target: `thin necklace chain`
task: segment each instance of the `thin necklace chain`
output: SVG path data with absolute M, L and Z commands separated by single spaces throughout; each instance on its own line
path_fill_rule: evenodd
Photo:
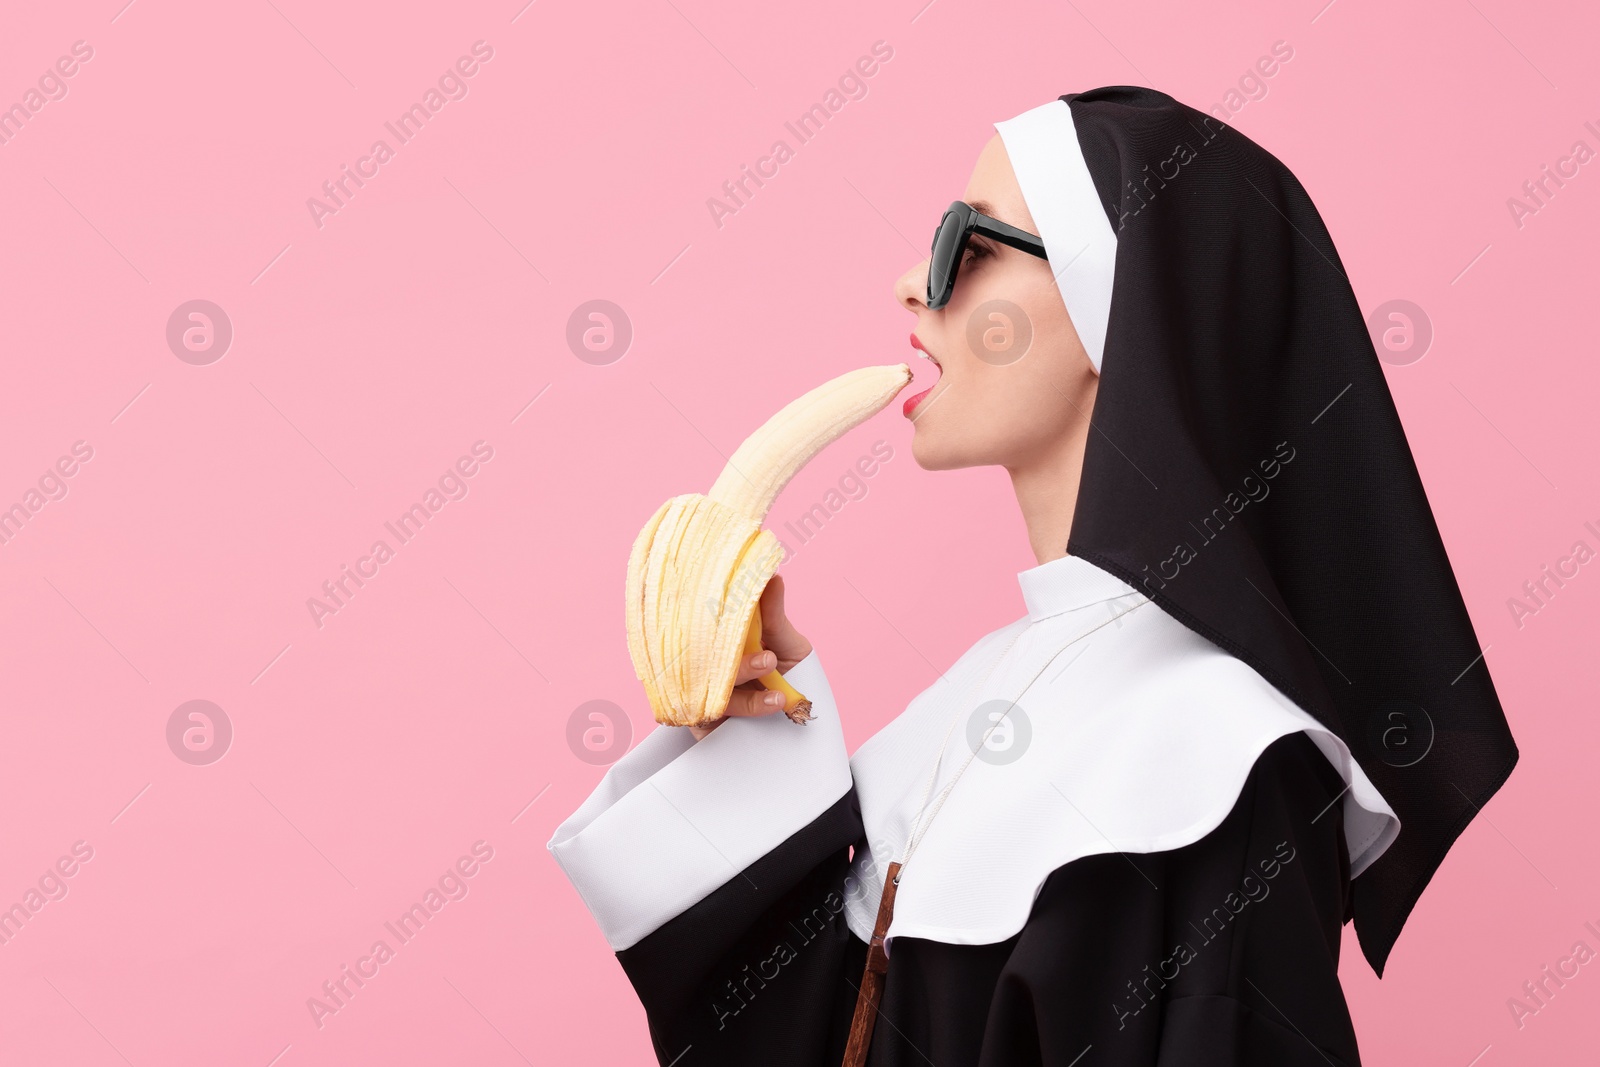
M 1057 657 L 1074 644 L 1150 602 L 1147 597 L 1131 608 L 1115 613 L 1108 619 L 1071 639 L 1050 656 L 1007 707 L 1005 713 L 996 718 L 951 780 L 939 794 L 930 811 L 928 801 L 951 736 L 962 717 L 959 713 L 952 721 L 942 742 L 924 791 L 917 818 L 910 833 L 895 881 L 897 885 L 914 853 L 950 794 L 991 735 L 1009 715 L 1010 711 Z M 970 692 L 976 694 L 990 679 L 1025 629 L 1016 634 L 997 658 L 981 684 Z

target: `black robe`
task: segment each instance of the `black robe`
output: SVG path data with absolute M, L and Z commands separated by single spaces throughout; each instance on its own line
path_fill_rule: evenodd
M 1235 1067 L 1345 1067 L 1359 1063 L 1355 1036 L 1337 975 L 1342 925 L 1350 915 L 1351 889 L 1338 774 L 1303 732 L 1276 740 L 1258 759 L 1227 819 L 1200 841 L 1168 852 L 1099 854 L 1062 865 L 1047 878 L 1020 933 L 993 945 L 955 945 L 897 936 L 868 1062 L 873 1067 L 934 1064 L 938 1067 Z M 655 1052 L 662 1066 L 753 1065 L 757 1067 L 834 1067 L 841 1061 L 867 948 L 845 925 L 843 893 L 852 845 L 865 837 L 853 789 L 812 822 L 700 901 L 618 955 L 647 1012 Z

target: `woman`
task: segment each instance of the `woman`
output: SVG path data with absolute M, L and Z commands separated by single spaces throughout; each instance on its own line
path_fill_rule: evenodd
M 1121 86 L 1065 96 L 1001 124 L 936 233 L 932 256 L 899 279 L 895 296 L 917 318 L 911 345 L 937 365 L 938 384 L 907 402 L 918 464 L 929 470 L 998 463 L 1009 471 L 1039 565 L 1018 574 L 1026 616 L 984 638 L 848 761 L 822 660 L 785 615 L 781 578 L 761 596 L 764 652 L 745 666 L 726 717 L 707 728 L 657 728 L 613 768 L 549 844 L 605 932 L 645 1006 L 661 1064 L 986 1065 L 1358 1064 L 1360 1055 L 1337 977 L 1342 923 L 1353 919 L 1368 961 L 1380 973 L 1405 918 L 1453 840 L 1515 765 L 1515 750 L 1352 291 L 1321 219 L 1291 172 L 1240 133 L 1153 90 Z M 815 722 L 797 729 L 748 681 L 776 666 L 814 702 Z

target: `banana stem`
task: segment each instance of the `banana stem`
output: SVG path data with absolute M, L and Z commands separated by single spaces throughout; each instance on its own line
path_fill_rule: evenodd
M 766 689 L 782 693 L 785 698 L 784 714 L 794 723 L 803 724 L 811 720 L 812 702 L 791 685 L 775 668 L 757 679 Z M 760 640 L 761 628 L 759 604 L 751 617 L 744 644 L 743 655 L 747 657 L 764 650 Z

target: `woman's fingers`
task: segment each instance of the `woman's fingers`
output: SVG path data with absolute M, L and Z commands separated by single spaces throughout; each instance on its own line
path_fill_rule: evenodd
M 783 709 L 783 694 L 765 689 L 757 683 L 748 682 L 734 688 L 731 693 L 729 703 L 721 718 L 705 724 L 688 727 L 697 741 L 731 717 L 754 717 L 772 714 Z
M 740 685 L 757 679 L 774 669 L 777 663 L 777 659 L 775 653 L 766 650 L 752 655 L 742 657 L 735 678 L 735 684 Z
M 783 694 L 766 689 L 758 684 L 733 688 L 725 717 L 749 717 L 766 715 L 783 710 Z

